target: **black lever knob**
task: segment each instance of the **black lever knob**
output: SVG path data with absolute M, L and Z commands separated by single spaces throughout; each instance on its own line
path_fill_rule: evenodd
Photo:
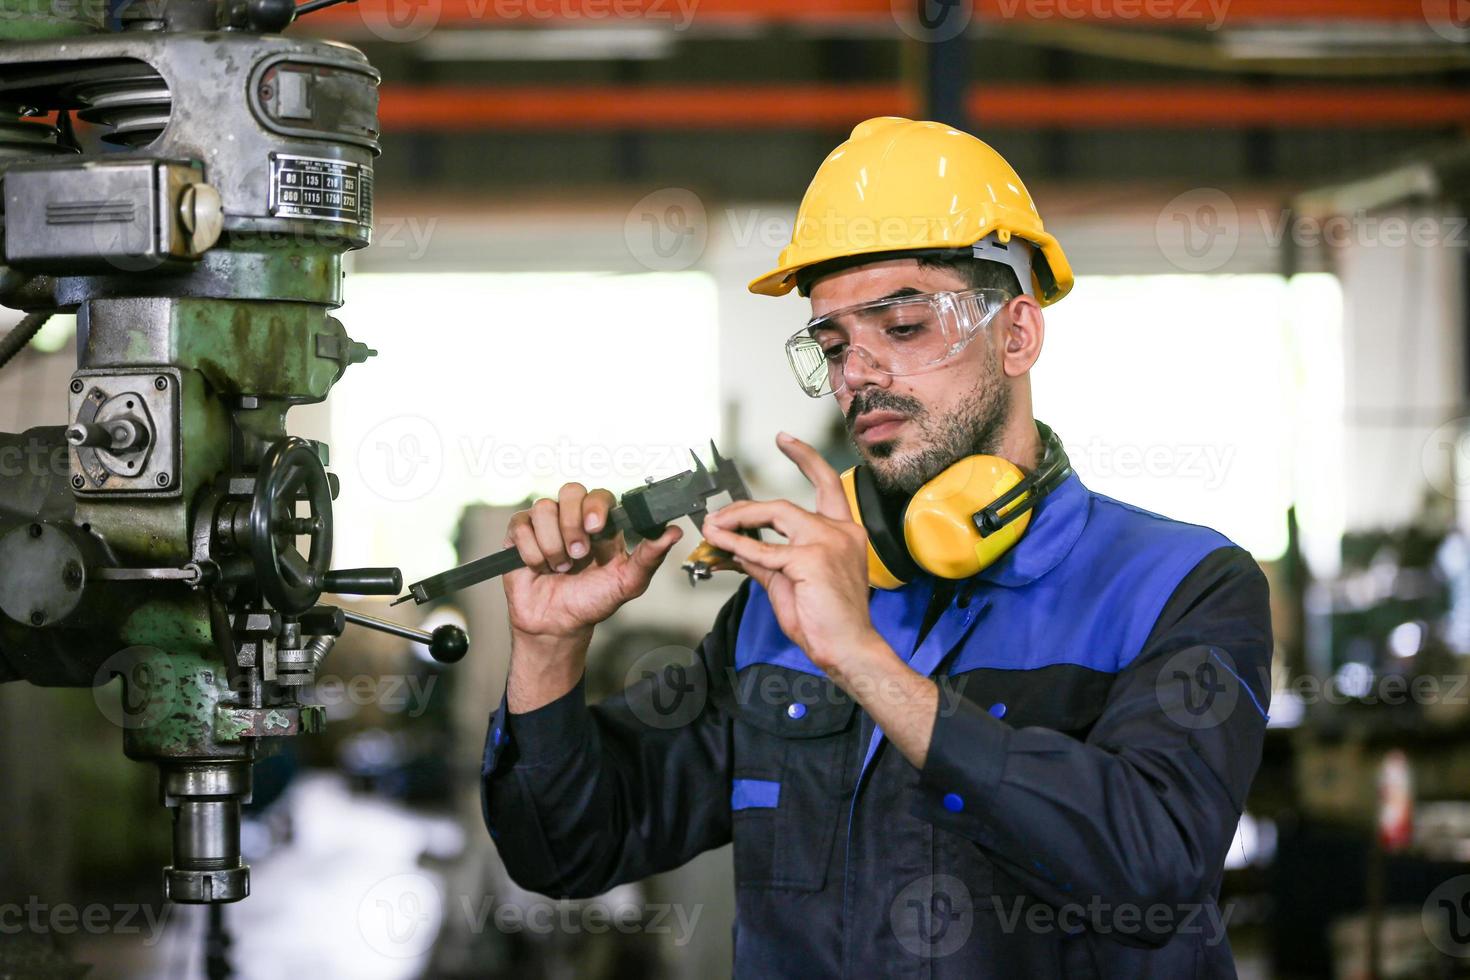
M 447 664 L 457 663 L 467 654 L 469 644 L 466 631 L 452 623 L 438 626 L 432 633 L 428 647 L 430 654 L 436 661 Z
M 396 595 L 402 590 L 402 574 L 399 569 L 390 567 L 364 568 L 329 570 L 323 577 L 322 591 L 335 594 L 372 595 Z
M 437 661 L 448 664 L 456 663 L 464 657 L 468 649 L 468 638 L 464 629 L 452 624 L 441 625 L 431 633 L 396 623 L 379 619 L 349 610 L 342 610 L 346 621 L 426 645 L 432 657 Z

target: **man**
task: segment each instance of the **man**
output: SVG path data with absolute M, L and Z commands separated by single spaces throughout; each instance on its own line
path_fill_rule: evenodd
M 1065 295 L 1073 275 L 1013 170 L 983 142 L 939 124 L 888 118 L 863 122 L 817 171 L 778 269 L 751 285 L 760 294 L 802 290 L 814 318 L 787 346 L 807 394 L 834 393 L 868 473 L 867 503 L 805 443 L 783 434 L 777 443 L 815 486 L 814 510 L 784 500 L 736 502 L 708 516 L 703 533 L 750 575 L 703 640 L 691 670 L 652 676 L 596 707 L 586 707 L 580 682 L 593 627 L 641 592 L 680 534 L 676 527 L 624 554 L 621 542 L 597 539 L 614 498 L 573 484 L 513 518 L 508 537 L 529 566 L 505 578 L 514 643 L 506 700 L 492 721 L 484 772 L 485 819 L 515 880 L 552 896 L 589 896 L 666 869 L 733 840 L 738 909 L 734 969 L 737 976 L 1230 977 L 1235 974 L 1217 898 L 1225 857 L 1261 754 L 1271 643 L 1266 582 L 1249 555 L 1212 530 L 1170 521 L 1088 491 L 1071 472 L 1053 436 L 1033 421 L 1029 375 L 1044 341 L 1041 306 Z M 1011 471 L 1028 495 L 1021 503 L 963 506 L 959 523 L 995 521 L 959 551 L 960 573 L 936 574 L 935 532 L 910 521 L 914 507 L 955 508 L 954 473 L 970 473 L 970 458 Z M 682 694 L 696 703 L 659 720 Z M 772 529 L 780 541 L 736 533 Z

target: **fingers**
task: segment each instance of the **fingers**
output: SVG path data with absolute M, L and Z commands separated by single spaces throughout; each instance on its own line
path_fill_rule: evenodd
M 559 573 L 570 571 L 590 555 L 603 564 L 622 549 L 619 541 L 594 541 L 592 535 L 605 529 L 615 500 L 610 492 L 601 489 L 590 492 L 581 484 L 573 482 L 562 485 L 556 499 L 544 498 L 535 501 L 529 510 L 518 513 L 512 520 L 512 537 L 527 565 Z
M 654 574 L 666 558 L 670 550 L 683 536 L 682 528 L 670 524 L 658 538 L 641 540 L 629 556 L 626 566 L 628 578 L 625 583 L 629 596 L 641 595 L 646 589 Z
M 531 524 L 530 511 L 521 511 L 513 515 L 507 530 L 507 546 L 516 548 L 526 567 L 538 573 L 545 573 L 549 571 L 545 557 L 537 543 Z
M 612 493 L 604 489 L 598 489 L 590 492 L 584 499 L 582 507 L 583 526 L 589 536 L 598 534 L 608 527 L 611 511 L 617 502 Z M 625 547 L 622 535 L 618 533 L 604 537 L 591 539 L 591 552 L 595 562 L 601 565 L 624 553 Z
M 751 501 L 747 500 L 734 502 L 707 516 L 704 524 L 713 524 L 722 529 L 733 530 L 770 527 L 795 543 L 804 543 L 827 532 L 831 527 L 828 518 L 822 518 L 786 500 Z
M 542 498 L 535 501 L 530 509 L 530 522 L 536 543 L 551 570 L 559 573 L 570 571 L 571 561 L 567 554 L 561 534 L 558 502 L 549 498 Z
M 835 520 L 852 520 L 851 510 L 839 476 L 835 470 L 812 446 L 782 431 L 777 438 L 778 448 L 795 463 L 814 488 L 816 493 L 816 513 Z
M 584 558 L 589 554 L 590 542 L 584 526 L 584 502 L 588 496 L 586 488 L 580 483 L 573 482 L 562 485 L 558 497 L 558 522 L 560 534 L 568 558 L 574 561 Z
M 781 571 L 793 558 L 797 550 L 791 545 L 766 543 L 737 533 L 724 526 L 713 525 L 707 519 L 704 530 L 706 541 L 732 554 L 740 560 L 751 574 L 756 577 L 756 567 L 768 572 Z
M 710 544 L 734 555 L 738 569 L 752 578 L 765 589 L 769 591 L 773 580 L 780 572 L 756 560 L 747 560 L 739 555 L 736 549 L 744 547 L 741 543 L 759 543 L 748 537 L 710 523 L 706 520 L 704 528 L 704 538 Z
M 596 489 L 587 494 L 583 503 L 582 516 L 584 529 L 590 534 L 595 534 L 603 529 L 607 524 L 610 512 L 615 505 L 615 499 L 612 493 L 605 489 Z

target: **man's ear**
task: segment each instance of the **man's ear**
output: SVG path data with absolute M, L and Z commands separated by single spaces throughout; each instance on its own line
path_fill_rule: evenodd
M 1012 299 L 1000 315 L 1003 327 L 1000 352 L 1001 362 L 1006 377 L 1019 377 L 1025 375 L 1039 358 L 1044 338 L 1045 326 L 1041 307 L 1032 297 L 1023 294 Z

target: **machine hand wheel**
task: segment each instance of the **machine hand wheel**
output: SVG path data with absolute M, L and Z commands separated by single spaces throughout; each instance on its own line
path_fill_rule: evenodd
M 290 614 L 302 613 L 317 603 L 330 564 L 332 551 L 331 490 L 327 475 L 315 448 L 308 441 L 290 436 L 275 443 L 263 458 L 259 471 L 249 517 L 251 552 L 260 593 L 279 611 Z M 306 557 L 298 550 L 296 540 L 300 536 L 310 536 L 310 546 Z M 305 517 L 297 516 L 297 501 L 305 499 L 310 513 Z

